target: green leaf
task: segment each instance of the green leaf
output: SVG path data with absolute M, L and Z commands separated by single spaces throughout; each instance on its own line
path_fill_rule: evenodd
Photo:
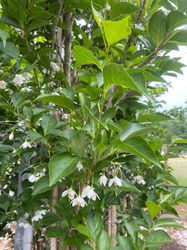
M 164 39 L 166 35 L 166 17 L 163 11 L 159 10 L 151 16 L 148 27 L 149 31 L 149 34 L 151 38 L 156 46 L 159 46 L 160 44 Z
M 123 186 L 118 187 L 119 192 L 120 191 L 131 192 L 140 192 L 140 190 L 139 190 L 132 184 L 126 181 L 123 181 L 125 182 L 121 185 Z
M 0 50 L 9 56 L 15 59 L 16 60 L 18 60 L 19 54 L 19 50 L 14 44 L 10 42 L 6 42 L 6 46 L 4 46 L 4 42 L 0 42 Z
M 111 250 L 111 243 L 110 238 L 106 231 L 104 230 L 103 229 L 100 237 L 97 242 L 97 246 L 98 248 L 96 249 L 101 250 Z
M 110 0 L 109 3 L 110 7 L 111 5 L 110 15 L 111 19 L 117 18 L 118 20 L 125 16 L 130 15 L 139 10 L 138 9 L 135 5 L 134 5 L 128 2 L 121 2 L 113 0 L 112 1 Z
M 38 221 L 35 225 L 35 228 L 39 229 L 45 226 L 46 228 L 46 226 L 54 224 L 60 219 L 58 215 L 53 213 L 48 213 L 44 215 L 42 219 Z
M 54 95 L 42 95 L 38 97 L 34 100 L 37 101 L 41 101 L 49 103 L 53 103 L 59 106 L 65 107 L 66 108 L 70 110 L 74 109 L 73 108 L 73 104 L 72 101 L 64 96 L 60 95 L 62 96 Z
M 153 163 L 159 167 L 161 168 L 161 166 L 155 154 L 150 146 L 143 138 L 139 137 L 135 137 L 127 140 L 125 143 L 120 141 L 116 141 L 114 144 L 114 149 L 117 149 L 123 152 L 126 152 L 131 153 L 137 156 Z
M 35 183 L 34 188 L 32 195 L 37 195 L 45 192 L 50 190 L 51 188 L 49 186 L 49 180 L 48 176 L 44 176 L 42 177 Z
M 98 124 L 96 125 L 101 125 L 101 127 L 106 128 L 104 129 L 108 130 L 107 126 L 96 117 L 89 108 L 85 106 L 84 108 L 87 112 L 88 116 L 92 119 Z
M 165 228 L 169 227 L 174 228 L 178 229 L 176 228 L 181 228 L 181 224 L 178 223 L 175 219 L 169 218 L 158 218 L 156 222 L 155 221 L 154 226 L 155 228 L 159 228 L 163 227 Z
M 14 149 L 12 146 L 3 144 L 0 144 L 0 153 L 5 153 L 12 152 Z
M 134 90 L 139 91 L 138 86 L 137 88 L 136 84 L 133 79 L 128 73 L 127 70 L 125 70 L 123 66 L 118 64 L 112 64 L 105 66 L 103 70 L 104 84 L 106 89 L 110 88 L 113 84 L 115 85 L 119 85 L 125 88 L 129 88 Z
M 61 227 L 59 227 L 55 226 L 57 227 L 52 227 L 48 229 L 47 229 L 46 233 L 46 237 L 49 238 L 51 238 L 60 237 L 64 235 L 64 229 Z
M 53 131 L 54 130 L 56 125 L 57 125 L 57 121 L 53 118 L 51 116 L 47 116 L 47 115 L 43 117 L 42 116 L 41 125 L 42 129 L 43 127 L 44 135 L 46 135 Z
M 148 200 L 147 202 L 146 200 L 146 205 L 148 209 L 150 215 L 153 220 L 155 217 L 160 215 L 160 211 L 161 211 L 160 205 L 157 204 L 150 200 Z
M 2 39 L 3 45 L 5 48 L 6 46 L 6 42 L 9 37 L 10 37 L 9 33 L 8 33 L 5 31 L 1 29 L 0 30 L 0 38 Z
M 137 119 L 138 119 L 139 122 L 159 122 L 171 120 L 173 119 L 169 116 L 162 113 L 142 113 L 144 114 L 139 114 Z
M 122 19 L 117 21 L 111 21 L 109 20 L 103 21 L 103 29 L 106 41 L 107 41 L 108 48 L 112 45 L 125 38 L 131 34 L 131 30 L 128 23 L 129 21 L 129 17 L 126 17 Z
M 50 161 L 49 162 L 49 186 L 51 186 L 61 179 L 71 174 L 76 168 L 76 166 L 78 162 L 78 158 L 71 155 L 71 154 L 67 152 L 65 153 L 59 153 L 51 157 Z
M 172 142 L 172 144 L 187 144 L 187 139 L 177 138 L 175 138 Z
M 103 226 L 103 221 L 102 223 L 101 216 L 99 214 L 95 214 L 93 217 L 93 213 L 89 213 L 86 219 L 86 225 L 89 230 L 89 232 L 94 242 L 96 243 L 101 235 Z
M 76 227 L 76 230 L 80 233 L 84 235 L 90 239 L 92 238 L 91 234 L 90 234 L 89 230 L 86 226 L 82 224 L 78 224 Z
M 120 140 L 123 141 L 127 139 L 128 138 L 135 136 L 139 136 L 144 134 L 148 134 L 150 132 L 154 130 L 154 129 L 149 127 L 145 127 L 140 124 L 136 123 L 129 123 L 125 129 L 122 133 L 120 137 Z
M 28 28 L 29 31 L 31 31 L 47 25 L 49 24 L 49 21 L 45 19 L 37 18 L 31 22 Z
M 167 30 L 169 31 L 174 30 L 174 29 L 183 25 L 187 23 L 187 17 L 182 13 L 176 10 L 174 11 L 172 11 L 168 14 L 167 19 L 167 23 L 166 21 L 167 26 Z
M 103 34 L 102 28 L 102 24 L 103 20 L 102 14 L 94 8 L 92 1 L 91 0 L 91 4 L 93 15 L 97 24 L 100 28 Z
M 161 244 L 166 244 L 170 242 L 171 242 L 171 238 L 170 237 L 165 231 L 161 230 L 155 230 L 157 231 L 153 231 L 148 235 L 146 243 L 147 248 L 148 247 L 155 247 L 163 245 Z
M 121 236 L 119 236 L 119 240 L 120 248 L 126 250 L 133 250 L 133 246 L 131 240 L 129 238 Z
M 180 30 L 176 32 L 174 36 L 171 37 L 169 41 L 176 43 L 178 45 L 186 45 L 187 43 L 187 31 L 185 30 Z
M 84 131 L 78 130 L 80 131 L 75 131 L 72 136 L 70 140 L 70 143 L 73 154 L 74 154 L 80 158 L 85 158 L 87 154 L 85 149 L 88 147 L 89 143 L 87 136 L 87 135 L 86 131 Z
M 97 66 L 98 68 L 102 69 L 100 64 L 98 60 L 93 54 L 91 51 L 84 47 L 80 46 L 75 46 L 73 50 L 74 55 L 76 62 L 76 66 L 88 65 L 92 65 L 93 64 Z

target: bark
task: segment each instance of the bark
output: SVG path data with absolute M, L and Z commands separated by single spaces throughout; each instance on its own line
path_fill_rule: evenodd
M 116 205 L 111 205 L 108 210 L 108 233 L 111 239 L 112 245 L 112 246 L 116 246 L 117 230 L 117 223 L 116 225 L 117 220 Z
M 64 73 L 66 77 L 67 82 L 71 85 L 71 61 L 72 43 L 72 30 L 73 18 L 72 13 L 66 13 L 64 16 L 64 20 L 66 24 L 67 28 L 64 32 L 64 66 Z

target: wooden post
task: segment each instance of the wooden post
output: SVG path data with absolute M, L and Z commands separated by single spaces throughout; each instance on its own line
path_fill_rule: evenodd
M 117 216 L 116 211 L 116 205 L 111 205 L 108 209 L 108 233 L 111 239 L 112 245 L 112 246 L 116 246 L 117 228 L 116 219 L 117 218 L 116 214 Z
M 56 212 L 55 208 L 54 207 L 55 203 L 56 204 L 58 200 L 58 187 L 55 187 L 52 191 L 52 205 L 51 210 L 52 212 Z M 58 248 L 58 239 L 56 238 L 51 238 L 50 245 L 51 248 L 49 249 L 53 250 L 57 250 Z

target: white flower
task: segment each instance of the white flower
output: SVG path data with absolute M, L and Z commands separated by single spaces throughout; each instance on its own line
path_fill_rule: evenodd
M 7 83 L 5 81 L 1 80 L 0 83 L 0 89 L 6 89 Z
M 116 176 L 115 177 L 109 180 L 108 186 L 111 187 L 113 185 L 118 186 L 122 186 L 122 180 Z
M 84 186 L 81 196 L 82 198 L 89 197 L 87 198 L 91 199 L 95 201 L 98 197 L 99 199 L 99 197 L 95 191 L 94 192 L 94 188 L 88 185 L 85 187 Z
M 63 121 L 64 120 L 68 120 L 69 118 L 69 114 L 65 114 L 65 112 L 62 116 Z
M 135 184 L 135 183 L 145 185 L 146 183 L 142 176 L 138 175 L 139 176 L 135 176 L 133 179 L 132 183 Z
M 13 140 L 14 136 L 13 132 L 11 132 L 11 134 L 9 136 L 9 140 Z
M 140 24 L 135 24 L 134 28 L 135 26 L 135 28 L 143 31 L 144 30 L 146 29 L 142 26 L 142 23 L 138 23 Z
M 11 197 L 13 197 L 15 193 L 14 192 L 10 190 L 8 195 Z
M 105 9 L 106 11 L 110 11 L 111 10 L 111 6 L 107 3 L 106 2 Z
M 53 70 L 56 72 L 60 71 L 60 67 L 56 64 L 57 63 L 51 62 L 51 64 L 50 64 Z
M 73 200 L 76 194 L 76 192 L 72 189 L 71 188 L 66 190 L 62 193 L 62 197 L 69 196 L 67 197 L 71 200 Z
M 99 180 L 99 184 L 105 186 L 106 186 L 108 180 L 106 176 L 103 174 L 104 175 L 100 176 Z
M 36 176 L 32 175 L 30 175 L 28 179 L 28 181 L 32 183 L 36 181 L 37 180 Z
M 29 85 L 28 87 L 25 87 L 21 88 L 21 91 L 26 92 L 32 92 L 32 89 Z
M 88 204 L 86 202 L 83 198 L 79 196 L 77 197 L 71 201 L 72 206 L 79 206 L 83 207 Z
M 32 148 L 31 144 L 27 141 L 25 141 L 21 146 L 23 149 L 28 148 Z
M 81 162 L 80 161 L 78 162 L 76 167 L 78 171 L 79 171 L 83 170 L 83 166 Z
M 90 189 L 87 194 L 87 196 L 88 198 L 93 200 L 94 201 L 98 198 L 99 200 L 99 197 L 95 191 L 93 190 L 95 189 Z
M 47 212 L 47 210 L 39 210 L 35 212 L 35 214 L 32 219 L 32 222 L 35 222 L 36 220 L 36 222 L 42 219 L 43 217 Z
M 22 85 L 25 81 L 26 80 L 24 76 L 21 74 L 16 74 L 13 80 L 13 84 L 14 83 L 18 86 Z
M 23 77 L 24 77 L 26 81 L 30 81 L 33 77 L 33 75 L 27 72 L 25 72 L 23 73 Z

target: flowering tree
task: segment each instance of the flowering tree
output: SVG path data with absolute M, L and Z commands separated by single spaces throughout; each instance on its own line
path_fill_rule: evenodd
M 163 142 L 158 124 L 171 118 L 155 111 L 156 96 L 168 88 L 163 76 L 168 75 L 176 76 L 184 65 L 179 62 L 179 58 L 170 58 L 170 52 L 187 43 L 187 33 L 182 26 L 187 23 L 187 5 L 185 0 L 158 1 L 134 0 L 130 1 L 110 0 L 62 0 L 58 1 L 42 0 L 1 0 L 1 25 L 0 29 L 1 73 L 0 89 L 1 133 L 0 155 L 1 159 L 0 178 L 0 220 L 1 232 L 6 233 L 5 224 L 13 220 L 18 221 L 16 229 L 34 227 L 33 245 L 39 247 L 39 240 L 44 239 L 45 244 L 51 243 L 51 249 L 67 248 L 72 249 L 158 249 L 161 245 L 170 241 L 170 237 L 162 228 L 170 226 L 179 227 L 173 219 L 158 218 L 165 211 L 176 214 L 173 204 L 185 199 L 184 193 L 171 192 L 164 186 L 168 183 L 177 183 L 168 168 L 164 167 L 163 161 L 166 157 L 160 154 Z

